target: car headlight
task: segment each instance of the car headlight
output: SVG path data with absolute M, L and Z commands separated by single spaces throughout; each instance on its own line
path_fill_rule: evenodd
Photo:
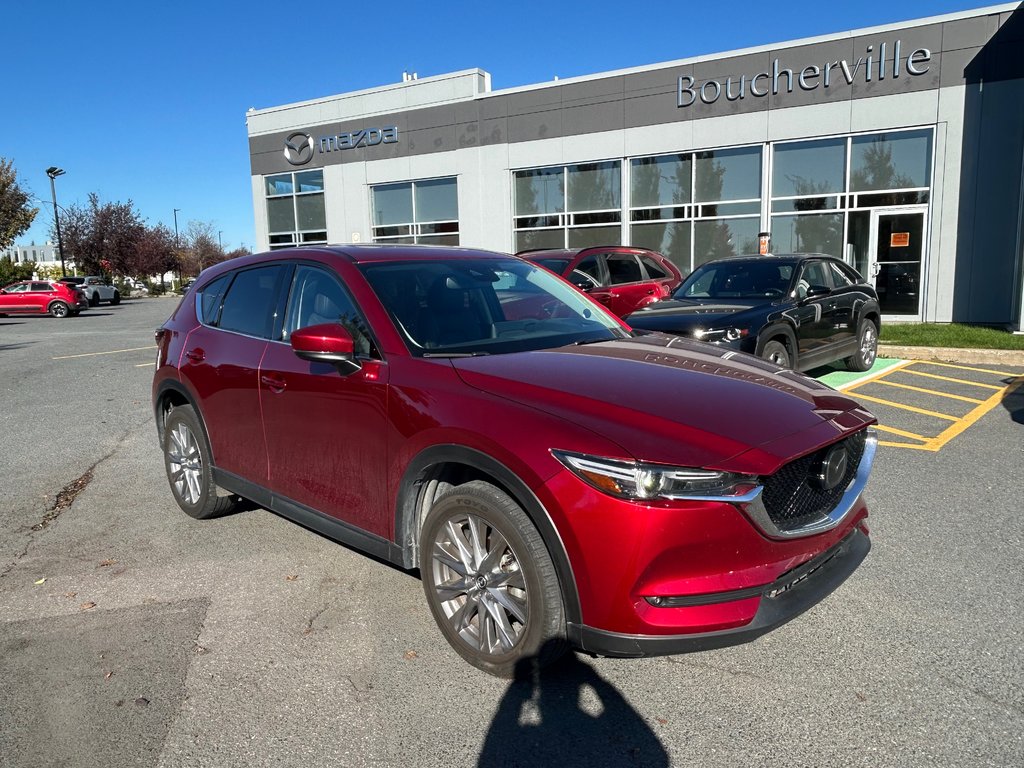
M 590 485 L 603 492 L 619 498 L 638 500 L 726 497 L 743 497 L 758 487 L 758 479 L 753 476 L 706 469 L 644 463 L 553 450 L 552 454 L 567 468 Z
M 694 336 L 699 340 L 708 342 L 735 341 L 745 337 L 749 334 L 749 329 L 734 327 L 729 328 L 715 329 L 703 329 L 699 328 L 694 331 Z

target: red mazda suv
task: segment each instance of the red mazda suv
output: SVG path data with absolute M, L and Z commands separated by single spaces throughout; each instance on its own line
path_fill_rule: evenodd
M 539 264 L 562 276 L 618 316 L 623 317 L 670 296 L 682 282 L 683 278 L 676 265 L 659 253 L 645 248 L 622 246 L 600 246 L 574 249 L 545 249 L 522 251 L 516 255 Z
M 511 676 L 518 662 L 547 664 L 567 648 L 613 657 L 670 654 L 749 641 L 798 615 L 836 589 L 864 559 L 870 547 L 863 492 L 875 451 L 874 418 L 854 401 L 801 374 L 732 350 L 654 333 L 636 335 L 605 309 L 545 269 L 510 255 L 456 248 L 355 245 L 290 249 L 233 259 L 205 270 L 157 334 L 158 360 L 151 393 L 172 496 L 188 515 L 204 519 L 228 511 L 240 497 L 406 569 L 419 569 L 429 608 L 448 642 L 470 663 L 494 675 Z

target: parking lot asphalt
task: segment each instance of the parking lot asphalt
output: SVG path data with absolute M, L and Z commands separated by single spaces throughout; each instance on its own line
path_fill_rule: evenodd
M 865 400 L 911 396 L 911 406 L 959 420 L 1001 391 L 997 402 L 936 451 L 881 446 L 867 493 L 874 547 L 866 562 L 835 594 L 803 616 L 749 645 L 685 656 L 631 660 L 575 658 L 539 680 L 511 683 L 477 673 L 446 646 L 428 613 L 418 579 L 257 509 L 202 523 L 180 513 L 167 488 L 149 404 L 153 329 L 172 311 L 173 299 L 149 299 L 90 310 L 78 319 L 0 318 L 0 478 L 0 766 L 665 766 L 1018 766 L 1024 763 L 1024 578 L 1019 559 L 1024 540 L 1019 481 L 1024 464 L 1024 394 L 1015 369 L 990 374 L 908 364 L 849 392 L 879 414 L 881 424 L 931 440 L 953 421 Z M 889 432 L 884 442 L 920 442 Z

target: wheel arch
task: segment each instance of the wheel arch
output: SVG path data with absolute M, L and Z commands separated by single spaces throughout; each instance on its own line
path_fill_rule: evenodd
M 399 486 L 395 509 L 395 539 L 402 552 L 403 567 L 417 568 L 419 553 L 419 538 L 422 522 L 434 501 L 450 488 L 472 480 L 485 480 L 509 495 L 523 510 L 537 529 L 551 557 L 557 575 L 567 623 L 581 622 L 581 609 L 575 580 L 565 546 L 547 510 L 525 482 L 501 462 L 482 452 L 461 445 L 447 444 L 434 446 L 423 451 L 408 464 Z
M 782 339 L 790 352 L 791 360 L 791 366 L 795 367 L 799 351 L 795 331 L 790 324 L 783 321 L 778 321 L 768 325 L 759 332 L 754 354 L 760 357 L 766 344 L 771 340 Z
M 196 399 L 184 384 L 176 380 L 167 379 L 160 383 L 154 395 L 153 404 L 159 444 L 162 448 L 164 439 L 164 428 L 167 416 L 174 407 L 186 405 L 192 407 L 201 426 L 206 444 L 210 449 L 212 462 L 213 452 L 212 445 L 202 412 L 196 403 Z

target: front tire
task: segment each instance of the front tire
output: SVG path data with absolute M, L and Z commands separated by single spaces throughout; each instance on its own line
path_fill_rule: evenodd
M 863 319 L 858 329 L 857 340 L 857 352 L 844 360 L 845 365 L 849 371 L 864 372 L 870 370 L 877 358 L 878 330 L 874 322 L 868 319 Z
M 165 469 L 175 500 L 185 513 L 196 519 L 209 519 L 229 512 L 234 504 L 234 498 L 217 496 L 217 487 L 213 480 L 211 453 L 197 415 L 192 406 L 178 406 L 171 410 L 166 419 L 164 429 L 164 445 Z
M 774 339 L 767 342 L 762 349 L 761 354 L 761 358 L 768 361 L 785 368 L 791 368 L 791 357 L 788 347 L 782 342 Z
M 111 305 L 117 305 L 121 302 L 121 297 L 118 291 L 116 289 L 110 302 Z
M 544 666 L 565 653 L 565 618 L 557 576 L 542 538 L 524 511 L 505 493 L 484 481 L 473 481 L 460 486 L 435 501 L 425 519 L 420 538 L 420 565 L 422 582 L 430 610 L 448 642 L 470 664 L 490 674 L 506 678 L 515 677 L 519 663 Z
M 70 313 L 70 309 L 69 305 L 61 301 L 55 301 L 50 305 L 49 310 L 50 316 L 61 319 L 68 317 Z

